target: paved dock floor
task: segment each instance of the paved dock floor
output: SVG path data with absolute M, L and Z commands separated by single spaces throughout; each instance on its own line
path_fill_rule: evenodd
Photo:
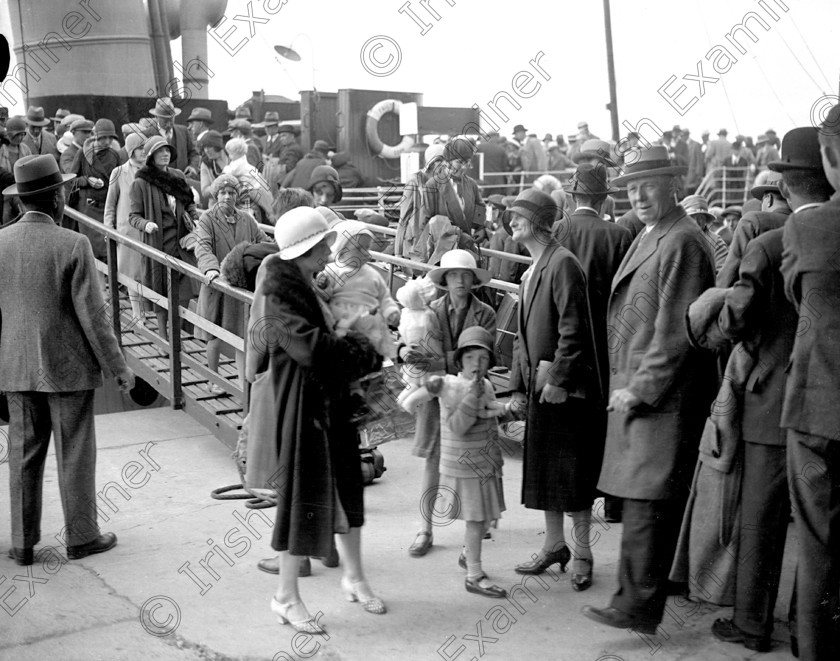
M 435 546 L 425 558 L 415 559 L 406 554 L 419 522 L 419 480 L 422 461 L 411 455 L 409 440 L 382 445 L 388 471 L 365 491 L 367 521 L 362 545 L 370 582 L 389 607 L 386 616 L 368 615 L 359 605 L 345 601 L 339 589 L 340 569 L 329 569 L 312 560 L 313 575 L 300 581 L 303 598 L 312 612 L 321 611 L 328 636 L 305 636 L 277 623 L 268 606 L 277 579 L 255 569 L 256 561 L 272 554 L 268 543 L 275 510 L 249 510 L 242 501 L 211 500 L 211 489 L 238 481 L 229 450 L 186 414 L 167 408 L 97 416 L 98 455 L 97 476 L 102 531 L 115 531 L 120 541 L 113 551 L 68 562 L 61 539 L 62 521 L 54 454 L 49 456 L 45 477 L 41 551 L 33 567 L 18 567 L 5 555 L 10 542 L 6 430 L 0 432 L 0 661 L 233 660 L 350 660 L 459 659 L 591 661 L 791 659 L 785 620 L 797 545 L 791 527 L 772 652 L 763 655 L 713 639 L 709 629 L 715 618 L 731 616 L 731 609 L 672 600 L 658 636 L 648 637 L 597 625 L 579 614 L 583 604 L 606 605 L 615 588 L 621 525 L 605 524 L 595 526 L 595 583 L 587 593 L 573 592 L 567 574 L 544 574 L 541 581 L 530 578 L 513 602 L 468 594 L 463 587 L 464 573 L 456 564 L 463 537 L 462 521 L 435 527 Z M 505 493 L 508 510 L 483 550 L 485 571 L 503 588 L 522 584 L 512 566 L 527 559 L 541 546 L 542 514 L 519 506 L 521 457 L 505 459 Z

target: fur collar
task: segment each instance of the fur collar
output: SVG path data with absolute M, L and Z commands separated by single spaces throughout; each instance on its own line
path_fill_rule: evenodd
M 263 262 L 263 266 L 266 270 L 265 277 L 262 287 L 262 294 L 275 296 L 281 301 L 291 307 L 293 311 L 320 328 L 327 330 L 328 326 L 311 282 L 307 282 L 301 271 L 293 262 L 276 257 L 272 257 Z
M 172 195 L 179 202 L 185 206 L 191 205 L 194 201 L 192 189 L 186 181 L 182 174 L 178 171 L 168 167 L 164 170 L 151 166 L 145 166 L 136 172 L 136 178 L 139 178 L 160 189 L 167 195 Z

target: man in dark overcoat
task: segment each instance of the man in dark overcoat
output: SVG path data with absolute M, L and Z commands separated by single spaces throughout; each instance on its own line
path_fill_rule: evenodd
M 602 219 L 603 207 L 619 189 L 611 187 L 608 183 L 607 167 L 605 163 L 585 163 L 578 166 L 576 173 L 563 187 L 573 199 L 574 213 L 560 220 L 555 227 L 555 233 L 561 244 L 568 248 L 580 261 L 587 278 L 587 287 L 592 317 L 602 388 L 605 393 L 609 380 L 609 356 L 607 348 L 607 310 L 612 280 L 633 239 L 630 231 L 614 223 Z M 621 518 L 621 500 L 607 495 L 604 504 L 604 518 L 610 522 L 619 522 Z M 586 154 L 586 149 L 576 156 Z
M 799 557 L 797 569 L 797 629 L 800 659 L 807 661 L 837 659 L 840 655 L 840 559 L 837 542 L 840 537 L 840 406 L 840 282 L 837 259 L 840 254 L 840 193 L 835 193 L 828 202 L 817 208 L 797 211 L 783 227 L 783 272 L 786 295 L 798 311 L 798 329 L 788 369 L 781 424 L 787 431 L 788 481 L 799 543 Z M 823 167 L 828 180 L 835 190 L 840 191 L 840 105 L 834 105 L 819 130 Z
M 780 422 L 787 367 L 797 330 L 798 315 L 785 295 L 781 271 L 783 227 L 762 233 L 747 244 L 737 281 L 725 298 L 717 320 L 723 337 L 733 342 L 742 342 L 752 368 L 743 371 L 745 390 L 739 420 L 744 449 L 741 491 L 741 510 L 734 614 L 732 620 L 718 619 L 712 627 L 713 634 L 721 640 L 742 644 L 750 650 L 769 651 L 790 511 L 786 463 L 786 431 L 780 427 Z M 793 209 L 805 211 L 826 202 L 832 190 L 822 169 L 817 128 L 801 127 L 788 132 L 784 138 L 785 160 L 771 162 L 768 167 L 782 173 L 781 191 Z
M 584 615 L 600 623 L 652 634 L 661 620 L 668 591 L 668 577 L 696 459 L 699 439 L 715 388 L 715 364 L 690 347 L 684 328 L 685 308 L 715 281 L 712 255 L 697 226 L 676 203 L 677 175 L 686 173 L 684 167 L 670 165 L 667 149 L 658 145 L 644 151 L 613 183 L 627 185 L 630 202 L 645 227 L 633 242 L 613 280 L 607 318 L 610 359 L 610 385 L 608 431 L 598 490 L 624 499 L 622 543 L 619 564 L 619 588 L 608 608 L 584 607 Z
M 93 404 L 94 390 L 102 384 L 102 370 L 116 378 L 123 393 L 134 386 L 134 375 L 126 364 L 107 315 L 95 269 L 92 249 L 87 237 L 56 225 L 64 210 L 64 183 L 75 175 L 62 175 L 53 156 L 41 155 L 20 159 L 14 167 L 15 184 L 2 191 L 4 196 L 17 196 L 26 212 L 16 224 L 0 231 L 0 364 L 0 389 L 7 394 L 9 405 L 9 452 L 11 517 L 13 548 L 9 554 L 21 565 L 32 565 L 35 545 L 40 541 L 43 473 L 51 434 L 55 437 L 59 485 L 65 518 L 67 554 L 71 560 L 110 550 L 118 541 L 113 533 L 100 534 L 97 519 L 95 477 L 96 451 Z

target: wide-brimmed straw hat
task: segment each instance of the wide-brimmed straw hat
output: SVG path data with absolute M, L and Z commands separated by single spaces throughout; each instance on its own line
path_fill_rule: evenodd
M 819 129 L 813 126 L 794 128 L 785 134 L 782 140 L 782 155 L 780 160 L 768 163 L 768 168 L 775 172 L 782 172 L 795 169 L 814 171 L 819 171 L 823 170 L 819 141 Z
M 279 218 L 275 227 L 274 237 L 279 249 L 279 257 L 284 260 L 292 260 L 304 254 L 325 238 L 329 246 L 335 241 L 336 232 L 330 229 L 324 217 L 317 211 L 310 207 L 297 207 L 286 212 Z
M 668 155 L 668 151 L 665 146 L 657 145 L 639 151 L 639 158 L 633 163 L 625 166 L 624 174 L 612 180 L 613 185 L 622 186 L 635 179 L 652 176 L 667 175 L 683 175 L 687 173 L 687 167 L 683 166 L 672 165 Z
M 68 181 L 76 178 L 76 174 L 60 174 L 57 161 L 50 155 L 31 155 L 19 158 L 14 165 L 14 172 L 15 184 L 7 187 L 3 190 L 3 196 L 12 196 L 25 197 L 46 192 L 59 187 Z
M 459 365 L 463 353 L 469 349 L 480 348 L 487 350 L 490 355 L 490 367 L 494 366 L 495 362 L 494 357 L 494 336 L 482 326 L 472 326 L 463 330 L 458 338 L 457 345 L 453 358 Z
M 437 287 L 446 289 L 445 278 L 446 272 L 457 269 L 468 270 L 472 272 L 475 277 L 471 288 L 476 288 L 487 284 L 491 280 L 491 275 L 489 271 L 485 269 L 477 267 L 473 254 L 466 250 L 460 249 L 453 249 L 443 254 L 440 261 L 440 266 L 428 272 L 428 277 Z

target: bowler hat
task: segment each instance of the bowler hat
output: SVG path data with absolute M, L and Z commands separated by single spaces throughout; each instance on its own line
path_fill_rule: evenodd
M 657 145 L 639 151 L 639 157 L 634 163 L 625 166 L 624 174 L 612 180 L 612 184 L 622 186 L 632 180 L 644 177 L 664 175 L 685 175 L 688 167 L 672 165 L 668 155 L 668 151 L 665 146 Z
M 780 172 L 775 171 L 768 175 L 764 184 L 753 187 L 750 191 L 752 197 L 758 200 L 762 200 L 765 194 L 769 192 L 776 193 L 781 195 L 779 184 L 782 180 L 782 176 Z
M 680 203 L 688 216 L 705 216 L 710 220 L 714 220 L 714 215 L 709 210 L 708 202 L 702 195 L 689 195 L 683 199 Z
M 186 120 L 187 123 L 194 121 L 200 121 L 205 122 L 209 124 L 213 124 L 213 119 L 211 111 L 209 109 L 202 107 L 194 107 L 189 116 Z
M 773 161 L 768 164 L 768 168 L 776 172 L 782 172 L 793 169 L 811 170 L 822 171 L 822 162 L 818 135 L 820 130 L 813 126 L 794 128 L 785 134 L 782 141 L 782 156 L 780 161 Z
M 517 124 L 514 128 L 512 132 L 514 134 L 521 131 L 523 132 L 527 132 L 527 129 L 521 124 Z
M 446 272 L 457 269 L 468 270 L 472 272 L 475 277 L 471 288 L 476 288 L 487 284 L 491 278 L 491 273 L 487 270 L 476 266 L 476 261 L 472 253 L 466 250 L 460 249 L 452 249 L 443 254 L 440 261 L 440 266 L 433 269 L 428 272 L 427 276 L 434 284 L 440 288 L 446 288 L 445 281 Z
M 563 189 L 573 195 L 580 195 L 591 196 L 606 195 L 618 192 L 618 188 L 611 187 L 608 182 L 606 166 L 602 163 L 593 164 L 580 164 L 571 178 L 563 184 Z
M 552 197 L 538 190 L 531 188 L 523 191 L 515 198 L 508 208 L 508 213 L 503 214 L 502 223 L 508 234 L 513 234 L 510 225 L 511 216 L 515 213 L 529 220 L 532 224 L 546 231 L 550 230 L 557 216 L 558 208 Z
M 105 136 L 109 136 L 115 138 L 117 137 L 115 127 L 112 121 L 106 118 L 101 118 L 96 121 L 93 128 L 94 138 L 97 138 Z
M 332 245 L 336 237 L 336 232 L 329 229 L 327 222 L 321 213 L 310 207 L 297 207 L 288 211 L 281 216 L 275 226 L 274 237 L 279 249 L 279 258 L 285 260 L 291 260 L 304 254 L 325 238 L 328 244 Z
M 149 114 L 159 117 L 164 117 L 173 118 L 181 113 L 180 109 L 176 108 L 170 97 L 164 97 L 157 99 L 155 107 L 149 110 Z
M 49 119 L 55 122 L 60 122 L 67 116 L 71 114 L 69 109 L 60 108 L 55 112 L 55 116 L 54 116 Z
M 19 158 L 14 165 L 14 174 L 15 184 L 9 186 L 3 190 L 3 196 L 12 196 L 25 197 L 45 192 L 60 187 L 66 182 L 75 178 L 76 174 L 61 174 L 56 159 L 50 155 L 31 155 Z
M 582 160 L 588 158 L 596 158 L 602 161 L 606 165 L 612 167 L 616 167 L 616 163 L 611 158 L 612 150 L 610 144 L 604 140 L 596 139 L 590 139 L 583 142 L 579 152 L 575 153 L 572 157 L 573 162 L 578 163 Z
M 39 107 L 29 106 L 25 119 L 26 123 L 31 126 L 45 126 L 49 124 L 50 120 L 45 118 L 45 115 L 43 107 Z
M 297 132 L 294 126 L 288 124 L 284 124 L 279 126 L 278 133 L 290 133 L 296 136 Z
M 463 353 L 469 349 L 480 348 L 487 350 L 490 355 L 490 366 L 494 366 L 494 348 L 493 350 L 494 339 L 493 335 L 482 326 L 472 326 L 463 330 L 458 338 L 457 347 L 453 356 L 454 361 L 459 365 Z
M 264 113 L 263 126 L 271 126 L 279 124 L 280 117 L 278 112 L 274 111 L 268 111 Z

